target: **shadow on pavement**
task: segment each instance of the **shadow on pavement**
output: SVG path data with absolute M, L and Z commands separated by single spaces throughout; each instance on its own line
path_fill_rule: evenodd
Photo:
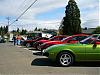
M 33 60 L 31 64 L 33 66 L 54 66 L 52 62 L 52 61 L 47 58 L 38 58 L 34 60 Z
M 46 58 L 36 58 L 38 59 L 33 60 L 31 64 L 33 66 L 48 66 L 55 67 L 59 67 L 61 66 L 57 66 L 56 63 L 51 61 L 50 59 Z M 71 66 L 69 67 L 100 67 L 100 62 L 76 62 Z
M 74 67 L 100 67 L 100 62 L 77 62 L 72 65 Z
M 42 53 L 40 52 L 35 52 L 37 53 L 33 53 L 33 55 L 42 56 Z

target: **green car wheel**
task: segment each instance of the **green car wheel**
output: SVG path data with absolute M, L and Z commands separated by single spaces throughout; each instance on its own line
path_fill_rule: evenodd
M 72 54 L 67 52 L 61 52 L 58 56 L 57 60 L 57 64 L 61 66 L 69 66 L 73 64 L 74 60 L 74 58 Z

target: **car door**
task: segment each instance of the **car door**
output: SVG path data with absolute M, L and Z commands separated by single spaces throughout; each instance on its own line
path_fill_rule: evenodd
M 86 60 L 89 61 L 100 61 L 100 45 L 99 44 L 95 45 L 97 44 L 87 44 L 86 47 L 86 53 L 85 57 L 86 55 Z
M 76 54 L 77 61 L 82 61 L 86 60 L 85 54 L 86 50 L 85 51 L 86 47 L 86 44 L 79 44 L 78 46 L 74 46 L 73 50 L 74 49 L 76 48 L 76 50 L 74 50 Z

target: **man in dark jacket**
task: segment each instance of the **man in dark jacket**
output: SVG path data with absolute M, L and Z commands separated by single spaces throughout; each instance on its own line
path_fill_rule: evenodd
M 13 42 L 15 46 L 16 44 L 16 36 L 13 36 Z

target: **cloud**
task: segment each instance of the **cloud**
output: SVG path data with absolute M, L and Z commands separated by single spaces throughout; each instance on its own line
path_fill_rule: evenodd
M 38 20 L 24 19 L 19 19 L 19 21 L 14 24 L 9 26 L 10 30 L 15 29 L 15 30 L 20 27 L 20 29 L 24 28 L 22 29 L 27 29 L 29 31 L 30 30 L 34 30 L 36 27 L 41 28 L 45 28 L 49 29 L 47 28 L 52 29 L 58 29 L 60 24 L 60 22 L 59 24 L 60 20 L 45 20 L 47 21 Z
M 17 28 L 17 25 L 23 25 L 20 27 L 26 27 L 24 26 L 25 24 L 27 28 L 29 26 L 27 26 L 28 24 L 31 29 L 31 26 L 35 28 L 36 27 L 41 27 L 54 28 L 59 29 L 57 28 L 55 27 L 58 26 L 58 23 L 54 25 L 53 23 L 56 22 L 61 22 L 62 18 L 60 20 L 60 18 L 49 20 L 50 19 L 46 20 L 43 20 L 45 19 L 41 20 L 37 19 L 37 16 L 40 14 L 48 14 L 49 11 L 52 12 L 57 9 L 61 8 L 65 10 L 65 8 L 69 0 L 38 0 L 23 16 L 17 21 L 19 22 L 14 23 L 15 28 Z M 94 24 L 95 22 L 98 23 L 98 22 L 92 20 L 98 19 L 96 20 L 99 20 L 99 0 L 74 0 L 76 1 L 79 8 L 81 12 L 81 14 L 82 26 L 86 25 L 87 27 L 86 23 L 87 24 L 94 27 L 96 25 Z M 4 16 L 5 17 L 10 16 L 11 18 L 11 23 L 14 20 L 27 8 L 34 0 L 0 0 L 0 16 Z M 6 20 L 2 21 L 0 20 L 2 23 L 7 22 Z M 61 15 L 65 14 L 63 13 L 62 12 L 60 16 L 62 17 Z M 45 23 L 49 22 L 48 25 L 45 24 Z M 96 24 L 98 25 L 100 24 Z M 45 25 L 47 26 L 43 26 Z M 33 26 L 34 25 L 36 26 Z
M 100 26 L 99 24 L 99 20 L 97 19 L 90 19 L 92 20 L 87 20 L 87 21 L 83 23 L 82 27 L 85 28 L 85 27 L 90 28 L 94 28 L 98 26 Z
M 34 1 L 32 0 L 26 0 L 23 4 L 23 0 L 3 0 L 5 1 L 0 1 L 0 8 L 1 14 L 0 12 L 1 15 L 5 15 L 8 16 L 6 15 L 10 16 L 8 15 L 13 16 L 18 16 L 18 15 L 22 13 L 20 12 L 22 12 Z M 24 16 L 26 17 L 26 16 L 30 17 L 30 14 L 34 16 L 38 14 L 39 13 L 46 12 L 46 11 L 61 7 L 65 5 L 66 5 L 67 1 L 66 3 L 66 0 L 60 1 L 62 0 L 39 0 L 41 1 L 38 0 L 35 5 L 31 6 L 33 7 L 29 9 Z M 21 4 L 23 5 L 20 5 Z

